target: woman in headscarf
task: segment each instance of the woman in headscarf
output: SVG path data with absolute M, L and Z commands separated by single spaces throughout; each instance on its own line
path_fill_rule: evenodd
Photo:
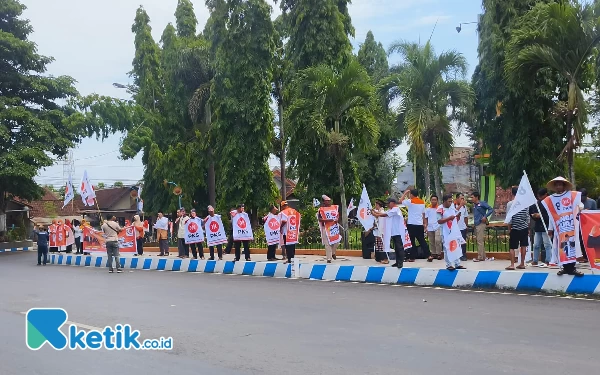
M 65 219 L 65 226 L 64 224 L 66 243 L 66 253 L 72 253 L 72 248 L 74 243 L 74 237 L 73 226 L 70 220 L 69 219 Z
M 137 254 L 133 254 L 137 256 L 142 256 L 143 254 L 144 232 L 144 224 L 141 220 L 139 215 L 134 215 L 132 225 L 134 226 L 135 232 L 137 250 Z

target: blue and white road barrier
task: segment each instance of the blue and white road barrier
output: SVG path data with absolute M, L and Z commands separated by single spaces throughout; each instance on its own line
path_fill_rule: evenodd
M 303 263 L 299 265 L 299 273 L 294 272 L 292 265 L 274 262 L 243 262 L 182 259 L 148 258 L 140 257 L 128 258 L 122 257 L 120 261 L 122 269 L 234 274 L 270 277 L 299 278 L 315 280 L 347 281 L 371 283 L 483 289 L 505 289 L 518 291 L 579 294 L 600 294 L 600 275 L 586 275 L 579 277 L 568 275 L 559 276 L 554 273 L 538 272 L 475 270 L 461 270 L 449 271 L 445 269 L 417 268 L 406 268 L 398 269 L 394 267 L 338 265 L 334 264 L 313 264 Z M 92 267 L 108 267 L 107 256 L 86 255 L 60 255 L 52 254 L 50 264 Z

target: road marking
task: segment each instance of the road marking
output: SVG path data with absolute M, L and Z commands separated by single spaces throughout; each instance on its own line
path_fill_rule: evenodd
M 90 331 L 90 330 L 103 331 L 103 329 L 98 327 L 88 325 L 71 321 L 66 321 L 65 324 L 72 325 L 74 325 L 82 329 L 84 329 Z M 28 313 L 24 312 L 21 312 L 21 314 L 25 315 Z

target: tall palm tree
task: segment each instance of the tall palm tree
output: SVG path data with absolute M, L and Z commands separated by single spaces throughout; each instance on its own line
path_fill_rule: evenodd
M 343 167 L 344 163 L 348 162 L 351 151 L 355 146 L 365 149 L 368 145 L 376 143 L 379 132 L 375 116 L 377 101 L 375 95 L 375 90 L 366 71 L 358 62 L 353 60 L 345 68 L 338 70 L 330 66 L 322 65 L 309 68 L 299 72 L 293 84 L 293 94 L 295 98 L 289 110 L 290 123 L 301 124 L 287 131 L 294 138 L 301 136 L 327 147 L 336 162 L 335 166 L 339 179 L 340 198 L 342 203 L 342 227 L 348 230 L 348 219 L 345 207 L 346 201 Z M 344 245 L 348 246 L 347 235 L 344 235 Z
M 582 4 L 578 1 L 560 0 L 552 3 L 538 3 L 522 17 L 517 28 L 513 30 L 512 39 L 507 47 L 505 72 L 509 82 L 516 89 L 533 82 L 530 78 L 543 70 L 551 70 L 564 79 L 566 85 L 558 89 L 567 92 L 567 102 L 559 102 L 555 111 L 558 116 L 564 119 L 568 141 L 560 156 L 567 157 L 570 180 L 575 184 L 574 151 L 580 145 L 585 128 L 584 124 L 587 119 L 587 105 L 582 92 L 591 87 L 591 76 L 596 75 L 598 46 L 600 42 L 600 8 L 596 2 Z
M 430 168 L 433 164 L 436 179 L 436 191 L 439 195 L 442 189 L 438 174 L 443 163 L 447 160 L 453 147 L 452 120 L 461 121 L 463 113 L 470 111 L 474 98 L 473 91 L 467 82 L 458 78 L 465 78 L 467 70 L 467 64 L 464 55 L 454 51 L 449 51 L 436 55 L 431 44 L 429 40 L 425 45 L 406 42 L 397 42 L 390 47 L 389 53 L 399 53 L 403 61 L 392 68 L 392 75 L 382 84 L 390 89 L 390 95 L 401 99 L 403 109 L 400 116 L 401 123 L 405 128 L 408 140 L 416 160 L 423 164 L 425 172 L 425 188 L 427 195 L 431 193 Z M 448 108 L 452 109 L 451 115 L 448 115 Z

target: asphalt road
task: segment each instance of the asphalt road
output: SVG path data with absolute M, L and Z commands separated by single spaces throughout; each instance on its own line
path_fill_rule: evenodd
M 600 302 L 401 287 L 219 275 L 140 271 L 112 274 L 103 269 L 59 266 L 36 267 L 34 253 L 6 253 L 0 255 L 0 372 L 4 375 L 124 374 L 130 375 L 199 374 L 328 374 L 575 374 L 596 373 L 598 360 L 598 324 L 600 317 Z M 33 307 L 61 307 L 68 311 L 70 322 L 97 327 L 128 323 L 148 338 L 173 336 L 175 349 L 165 352 L 131 351 L 55 351 L 47 345 L 38 351 L 30 351 L 25 344 L 25 311 Z

